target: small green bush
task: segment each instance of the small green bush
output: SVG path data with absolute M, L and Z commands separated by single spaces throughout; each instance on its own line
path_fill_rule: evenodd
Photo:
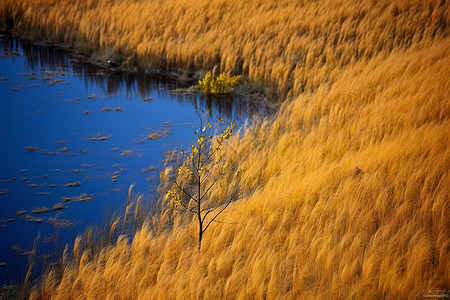
M 240 85 L 241 75 L 233 76 L 228 76 L 225 72 L 221 74 L 217 77 L 214 77 L 209 71 L 203 79 L 198 82 L 201 87 L 203 93 L 210 95 L 218 95 L 227 93 L 231 92 L 231 88 Z

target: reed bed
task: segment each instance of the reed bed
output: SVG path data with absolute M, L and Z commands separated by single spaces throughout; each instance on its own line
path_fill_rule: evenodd
M 217 65 L 221 70 L 242 73 L 276 91 L 286 99 L 277 115 L 244 128 L 242 134 L 229 140 L 223 152 L 245 170 L 247 197 L 233 204 L 205 234 L 201 251 L 197 252 L 196 223 L 186 217 L 168 212 L 152 217 L 129 242 L 123 235 L 115 244 L 95 253 L 74 249 L 75 259 L 66 263 L 63 273 L 48 272 L 31 293 L 31 299 L 216 299 L 282 298 L 289 299 L 347 299 L 420 298 L 428 289 L 450 288 L 450 142 L 450 41 L 449 37 L 450 5 L 448 1 L 310 1 L 160 0 L 150 1 L 128 0 L 73 1 L 65 0 L 3 0 L 0 12 L 4 20 L 12 20 L 21 31 L 54 37 L 92 49 L 111 49 L 128 57 L 135 57 L 145 66 L 207 69 Z

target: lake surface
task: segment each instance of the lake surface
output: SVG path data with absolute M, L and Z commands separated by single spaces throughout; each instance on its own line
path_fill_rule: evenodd
M 157 197 L 156 191 L 165 153 L 172 150 L 189 149 L 195 138 L 193 131 L 197 129 L 198 119 L 194 110 L 201 109 L 212 122 L 220 117 L 226 121 L 237 121 L 238 125 L 243 125 L 250 115 L 263 112 L 264 108 L 249 104 L 245 99 L 211 99 L 197 95 L 180 95 L 173 92 L 182 85 L 173 80 L 142 75 L 120 74 L 85 63 L 56 47 L 41 47 L 4 35 L 0 36 L 0 240 L 0 284 L 22 282 L 27 270 L 27 260 L 35 242 L 38 256 L 43 256 L 60 251 L 88 226 L 93 225 L 101 226 L 108 216 L 126 205 L 129 185 L 135 184 L 134 193 L 143 193 L 146 204 L 151 205 Z

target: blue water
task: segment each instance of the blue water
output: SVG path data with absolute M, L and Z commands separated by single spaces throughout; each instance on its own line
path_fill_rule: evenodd
M 147 204 L 151 205 L 157 197 L 156 189 L 163 164 L 164 153 L 169 150 L 189 149 L 195 138 L 193 131 L 197 128 L 198 120 L 195 109 L 203 110 L 205 119 L 217 120 L 220 115 L 225 121 L 236 121 L 241 126 L 248 117 L 248 111 L 259 111 L 258 107 L 251 107 L 242 99 L 223 99 L 219 101 L 198 96 L 183 96 L 172 92 L 181 85 L 172 80 L 141 75 L 119 74 L 87 64 L 57 48 L 41 47 L 2 35 L 0 41 L 0 239 L 0 285 L 7 283 L 21 283 L 26 272 L 28 256 L 19 254 L 32 249 L 35 239 L 39 256 L 59 252 L 89 225 L 101 226 L 107 215 L 125 207 L 129 185 L 134 184 L 134 194 L 142 193 Z M 94 199 L 90 202 L 76 201 L 61 203 L 62 197 L 73 197 L 85 194 Z M 40 213 L 31 212 L 35 207 L 48 207 L 50 212 Z M 152 140 L 145 139 L 154 132 L 161 134 L 163 138 Z M 86 140 L 101 135 L 111 137 L 106 140 Z M 61 210 L 51 209 L 56 204 L 69 206 Z M 79 182 L 80 186 L 66 187 L 67 183 Z M 151 166 L 156 167 L 153 171 L 141 172 Z M 18 216 L 17 211 L 27 211 Z M 62 227 L 60 221 L 66 222 Z

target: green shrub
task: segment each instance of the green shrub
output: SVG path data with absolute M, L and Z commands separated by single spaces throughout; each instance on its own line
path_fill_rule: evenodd
M 203 93 L 210 95 L 217 95 L 229 93 L 232 91 L 232 87 L 238 86 L 240 83 L 241 75 L 233 76 L 228 76 L 225 72 L 216 77 L 210 72 L 208 72 L 203 79 L 198 82 L 201 87 Z

